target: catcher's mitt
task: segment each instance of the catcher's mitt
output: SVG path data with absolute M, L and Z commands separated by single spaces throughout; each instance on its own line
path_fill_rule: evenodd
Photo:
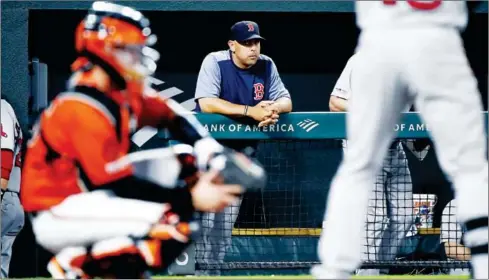
M 265 187 L 267 179 L 266 172 L 262 165 L 256 160 L 251 158 L 244 154 L 225 147 L 222 152 L 216 153 L 210 160 L 208 164 L 208 168 L 218 170 L 223 179 L 225 184 L 240 184 L 246 191 L 263 189 Z

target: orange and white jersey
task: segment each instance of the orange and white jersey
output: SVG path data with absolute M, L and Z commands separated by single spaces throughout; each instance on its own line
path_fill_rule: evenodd
M 358 27 L 363 30 L 372 29 L 406 28 L 419 27 L 435 26 L 451 28 L 456 28 L 461 30 L 465 29 L 468 19 L 467 5 L 465 1 L 420 0 L 409 0 L 405 1 L 391 0 L 384 0 L 382 1 L 356 1 L 355 6 L 356 18 Z
M 44 210 L 61 202 L 68 196 L 82 192 L 91 190 L 96 187 L 131 174 L 131 168 L 113 174 L 105 171 L 105 164 L 127 154 L 129 147 L 129 139 L 131 115 L 127 108 L 119 105 L 104 94 L 94 89 L 86 87 L 81 87 L 71 91 L 60 94 L 41 115 L 33 130 L 33 136 L 28 143 L 22 177 L 22 188 L 21 199 L 26 211 L 33 211 Z
M 28 143 L 22 177 L 22 190 L 21 197 L 24 208 L 27 212 L 46 210 L 58 204 L 71 195 L 93 190 L 135 175 L 131 164 L 112 170 L 107 170 L 106 165 L 124 157 L 129 154 L 130 134 L 138 127 L 149 126 L 169 129 L 180 141 L 198 146 L 196 142 L 207 144 L 208 132 L 191 115 L 187 116 L 181 112 L 175 101 L 160 98 L 156 93 L 147 93 L 140 99 L 134 99 L 131 106 L 126 106 L 123 94 L 116 92 L 106 94 L 88 86 L 76 86 L 71 91 L 60 94 L 41 115 L 34 129 L 33 137 Z
M 1 178 L 8 180 L 8 190 L 16 192 L 19 192 L 20 188 L 21 172 L 21 148 L 23 140 L 23 135 L 15 113 L 11 105 L 6 100 L 2 99 L 1 102 Z

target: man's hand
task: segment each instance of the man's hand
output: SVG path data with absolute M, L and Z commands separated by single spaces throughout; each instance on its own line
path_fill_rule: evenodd
M 5 191 L 6 190 L 7 190 L 8 185 L 8 181 L 7 179 L 1 178 L 1 189 Z
M 273 112 L 266 105 L 261 102 L 260 103 L 252 107 L 248 107 L 248 113 L 247 115 L 259 122 L 263 121 L 269 118 L 273 115 Z
M 271 114 L 273 115 L 269 118 L 263 121 L 261 121 L 258 125 L 258 127 L 263 127 L 268 125 L 277 123 L 278 121 L 279 115 L 277 114 Z
M 255 107 L 259 107 L 272 113 L 264 118 L 260 120 L 258 119 L 254 119 L 258 121 L 259 121 L 258 127 L 261 127 L 269 125 L 278 122 L 279 114 L 279 109 L 275 102 L 273 101 L 262 101 L 255 106 Z
M 207 212 L 220 212 L 225 208 L 238 202 L 238 196 L 242 194 L 244 190 L 239 184 L 223 184 L 223 179 L 217 170 L 210 170 L 210 171 L 203 173 L 195 186 L 191 189 L 192 201 L 196 210 Z
M 278 114 L 280 113 L 280 109 L 278 104 L 274 101 L 263 101 L 258 104 L 270 110 L 276 114 Z
M 274 101 L 265 100 L 260 102 L 255 106 L 258 106 L 264 108 L 270 108 L 270 106 L 274 104 Z

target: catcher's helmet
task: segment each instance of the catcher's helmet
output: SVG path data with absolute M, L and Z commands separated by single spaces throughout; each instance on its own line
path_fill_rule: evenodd
M 151 32 L 149 20 L 138 11 L 130 7 L 103 1 L 98 1 L 93 3 L 87 15 L 78 26 L 76 31 L 75 46 L 80 57 L 86 57 L 94 64 L 101 66 L 122 89 L 126 89 L 128 83 L 142 83 L 146 77 L 154 73 L 156 69 L 156 62 L 159 58 L 159 53 L 155 50 L 149 47 L 156 42 L 156 36 Z

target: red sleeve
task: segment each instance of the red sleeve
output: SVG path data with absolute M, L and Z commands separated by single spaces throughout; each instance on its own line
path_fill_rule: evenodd
M 1 178 L 4 179 L 9 180 L 11 171 L 13 166 L 13 151 L 9 149 L 2 149 L 1 152 Z

